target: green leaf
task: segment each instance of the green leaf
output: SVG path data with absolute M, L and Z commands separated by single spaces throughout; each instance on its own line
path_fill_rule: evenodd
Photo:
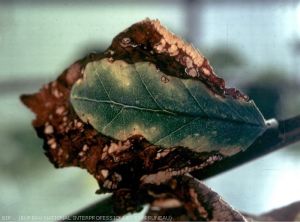
M 182 146 L 198 152 L 232 149 L 237 150 L 246 149 L 259 135 L 263 133 L 266 127 L 264 118 L 252 101 L 248 102 L 227 97 L 223 98 L 213 93 L 201 81 L 193 79 L 183 79 L 167 75 L 156 69 L 154 64 L 147 62 L 140 62 L 132 64 L 119 60 L 112 62 L 107 59 L 91 62 L 86 65 L 83 78 L 74 84 L 71 94 L 71 102 L 76 112 L 83 121 L 89 123 L 101 133 L 119 140 L 125 140 L 132 135 L 140 134 L 153 144 L 165 147 Z

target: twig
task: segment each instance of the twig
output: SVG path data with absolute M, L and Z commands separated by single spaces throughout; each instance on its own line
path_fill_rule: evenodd
M 201 182 L 190 175 L 186 174 L 177 178 L 172 179 L 166 184 L 171 188 L 169 192 L 166 190 L 161 190 L 161 193 L 156 193 L 156 198 L 151 202 L 150 207 L 143 221 L 157 221 L 156 217 L 160 216 L 168 221 L 238 221 L 242 222 L 247 220 L 239 212 L 234 209 L 227 203 L 214 191 Z M 147 192 L 151 191 L 150 186 Z
M 300 201 L 289 204 L 289 205 L 281 207 L 262 214 L 260 215 L 253 215 L 245 213 L 242 214 L 250 221 L 299 221 L 300 205 Z
M 289 119 L 279 121 L 278 127 L 270 128 L 251 145 L 247 150 L 236 155 L 225 159 L 200 171 L 195 171 L 191 173 L 194 177 L 202 180 L 224 172 L 241 165 L 255 159 L 277 150 L 300 140 L 300 115 Z
M 109 196 L 83 209 L 78 211 L 67 217 L 67 219 L 63 221 L 94 221 L 98 220 L 107 221 L 112 221 L 116 219 L 117 215 L 113 210 L 113 200 L 112 196 Z M 101 216 L 102 219 L 93 218 L 93 216 Z
M 199 179 L 205 179 L 221 173 L 226 171 L 262 156 L 279 149 L 283 147 L 296 142 L 300 140 L 300 115 L 292 118 L 280 121 L 278 127 L 270 128 L 260 137 L 244 152 L 235 156 L 226 159 L 204 170 L 200 171 L 193 172 L 192 175 Z M 117 215 L 112 211 L 113 201 L 112 196 L 109 197 L 73 214 L 76 215 L 86 215 L 90 216 L 103 215 L 110 215 L 112 216 Z

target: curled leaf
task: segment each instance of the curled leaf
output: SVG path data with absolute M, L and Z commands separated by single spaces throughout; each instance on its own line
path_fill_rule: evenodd
M 21 99 L 36 115 L 33 125 L 39 135 L 44 141 L 44 150 L 49 159 L 56 167 L 77 166 L 85 169 L 95 177 L 99 184 L 101 192 L 114 191 L 125 188 L 133 191 L 146 184 L 160 184 L 174 177 L 207 167 L 246 148 L 265 129 L 264 120 L 254 103 L 248 100 L 247 96 L 235 89 L 226 88 L 224 80 L 216 75 L 205 57 L 190 45 L 184 42 L 160 25 L 157 20 L 145 20 L 133 25 L 115 37 L 110 47 L 102 53 L 93 53 L 74 63 L 55 80 L 47 84 L 37 93 L 30 95 L 23 95 Z

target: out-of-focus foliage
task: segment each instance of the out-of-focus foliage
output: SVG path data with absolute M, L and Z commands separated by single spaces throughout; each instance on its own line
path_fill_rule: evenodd
M 256 101 L 256 103 L 266 117 L 267 118 L 271 118 L 275 117 L 278 118 L 282 118 L 293 115 L 297 115 L 299 112 L 300 103 L 299 102 L 299 98 L 296 93 L 300 87 L 300 83 L 289 78 L 287 76 L 284 71 L 275 70 L 269 69 L 257 75 L 257 77 L 243 86 L 245 90 L 252 99 Z

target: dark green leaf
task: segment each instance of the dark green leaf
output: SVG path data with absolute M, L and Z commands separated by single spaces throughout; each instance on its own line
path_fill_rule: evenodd
M 157 69 L 154 64 L 147 62 L 140 62 L 132 64 L 119 60 L 112 62 L 107 59 L 87 63 L 84 72 L 84 76 L 73 86 L 71 94 L 71 102 L 78 116 L 84 121 L 89 123 L 101 133 L 119 140 L 125 140 L 132 135 L 139 134 L 143 136 L 152 143 L 163 147 L 184 146 L 198 152 L 217 150 L 238 150 L 245 149 L 266 129 L 264 118 L 252 101 L 248 102 L 230 97 L 221 97 L 215 94 L 199 80 L 191 79 L 183 79 L 166 75 Z

